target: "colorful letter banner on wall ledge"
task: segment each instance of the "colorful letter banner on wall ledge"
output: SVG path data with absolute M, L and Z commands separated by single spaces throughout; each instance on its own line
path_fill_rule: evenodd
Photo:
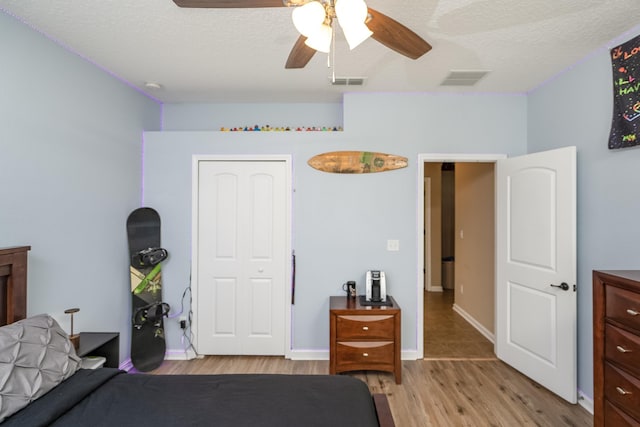
M 640 35 L 625 43 L 610 50 L 611 55 L 613 74 L 614 106 L 611 131 L 608 145 L 609 149 L 615 149 L 640 145 Z

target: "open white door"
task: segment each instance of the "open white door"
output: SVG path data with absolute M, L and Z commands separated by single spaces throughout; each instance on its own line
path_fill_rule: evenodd
M 497 240 L 496 303 L 496 353 L 499 358 L 571 403 L 577 402 L 576 312 L 576 147 L 567 147 L 498 161 L 496 177 L 497 187 L 496 235 Z

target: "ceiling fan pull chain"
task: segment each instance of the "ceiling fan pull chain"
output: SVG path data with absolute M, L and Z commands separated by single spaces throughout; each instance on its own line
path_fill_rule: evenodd
M 335 20 L 332 20 L 332 46 L 331 50 L 332 60 L 332 82 L 335 83 L 335 53 L 336 51 L 335 44 L 336 46 L 335 28 L 336 25 Z
M 332 41 L 331 40 L 332 45 L 329 53 L 327 56 L 327 67 L 331 69 L 331 79 L 332 83 L 335 83 L 335 23 L 333 19 L 331 23 Z

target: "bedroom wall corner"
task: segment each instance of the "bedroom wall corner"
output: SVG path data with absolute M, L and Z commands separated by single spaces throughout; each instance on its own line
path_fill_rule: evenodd
M 0 139 L 2 147 L 0 158 L 0 201 L 0 246 L 30 245 L 28 284 L 28 315 L 49 312 L 69 333 L 70 321 L 64 310 L 71 307 L 81 308 L 74 318 L 75 331 L 120 331 L 120 360 L 125 360 L 128 355 L 130 326 L 130 301 L 127 245 L 125 223 L 128 213 L 141 204 L 142 131 L 160 129 L 160 105 L 137 91 L 9 15 L 0 10 L 0 94 Z

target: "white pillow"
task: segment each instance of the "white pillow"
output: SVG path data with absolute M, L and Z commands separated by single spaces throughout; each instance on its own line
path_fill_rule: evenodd
M 53 318 L 45 314 L 41 314 L 4 326 L 0 327 L 0 422 L 27 405 L 32 401 L 42 396 L 76 372 L 79 368 L 81 360 L 76 354 L 75 350 L 66 333 Z

